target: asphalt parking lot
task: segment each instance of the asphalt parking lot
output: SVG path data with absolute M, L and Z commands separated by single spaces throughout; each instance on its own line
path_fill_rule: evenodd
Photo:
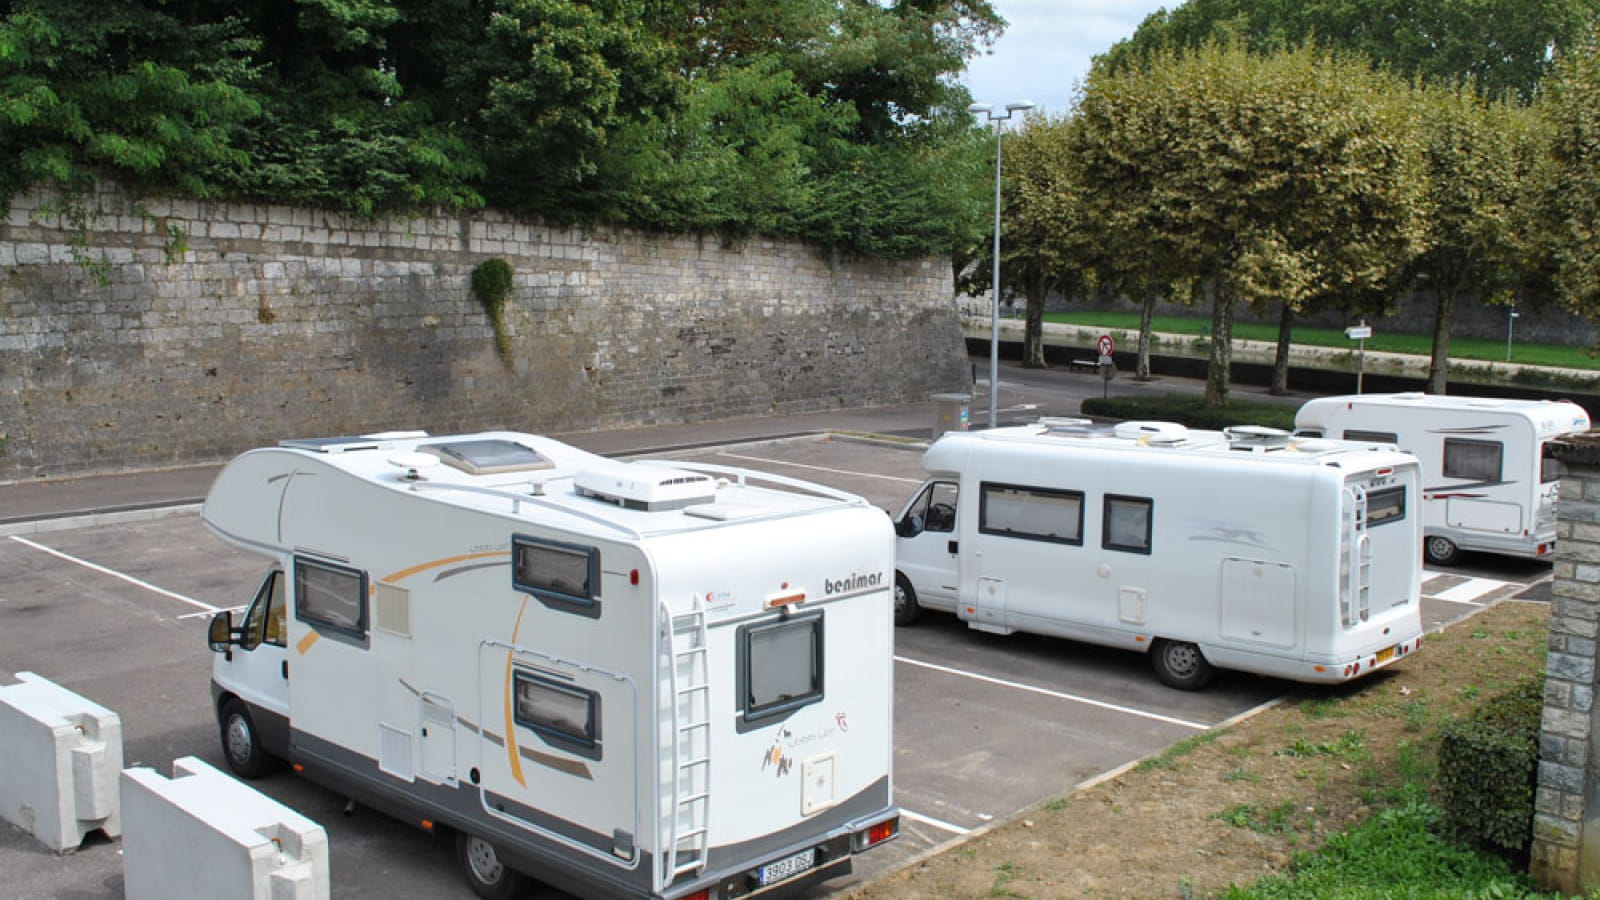
M 1141 656 L 1058 640 L 976 633 L 949 616 L 931 614 L 896 633 L 896 799 L 904 811 L 902 838 L 861 858 L 854 876 L 827 885 L 833 893 L 887 871 L 1184 739 L 1237 718 L 1297 688 L 1285 682 L 1228 672 L 1204 693 L 1186 693 L 1163 687 Z M 118 712 L 123 721 L 126 766 L 150 766 L 165 774 L 176 757 L 193 756 L 223 767 L 207 691 L 211 655 L 204 642 L 210 612 L 246 601 L 264 565 L 206 533 L 193 509 L 176 508 L 146 518 L 0 538 L 0 684 L 18 671 L 33 671 Z M 347 816 L 344 799 L 283 772 L 257 784 L 261 789 L 327 828 L 335 897 L 398 900 L 472 896 L 456 870 L 450 845 L 360 808 Z M 774 472 L 847 489 L 895 512 L 922 480 L 919 445 L 832 435 L 696 447 L 677 456 Z M 0 826 L 0 863 L 6 897 L 93 900 L 123 896 L 116 842 L 92 840 L 79 852 L 58 857 L 13 828 Z M 1432 629 L 1547 579 L 1549 566 L 1474 558 L 1467 567 L 1425 576 L 1424 621 Z

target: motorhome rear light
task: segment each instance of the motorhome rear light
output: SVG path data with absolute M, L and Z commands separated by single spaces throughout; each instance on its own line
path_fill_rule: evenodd
M 640 574 L 638 569 L 632 569 L 629 576 L 631 585 L 636 586 L 640 583 Z
M 1384 467 L 1376 470 L 1375 475 L 1379 477 L 1385 477 L 1393 474 L 1394 470 L 1392 467 Z
M 876 824 L 867 829 L 865 846 L 870 847 L 883 842 L 895 836 L 897 829 L 897 819 L 890 819 Z
M 1322 673 L 1326 671 L 1326 667 L 1319 664 L 1314 666 L 1314 670 L 1319 673 Z
M 770 594 L 765 599 L 765 607 L 771 609 L 801 603 L 807 598 L 803 591 L 793 591 L 793 592 Z
M 304 770 L 303 764 L 296 763 L 292 765 L 293 771 L 297 774 L 302 774 Z
M 710 900 L 711 894 L 710 888 L 704 888 L 693 893 L 685 895 L 678 900 Z
M 421 829 L 430 833 L 433 831 L 434 825 L 433 821 L 428 819 L 423 819 L 420 823 Z

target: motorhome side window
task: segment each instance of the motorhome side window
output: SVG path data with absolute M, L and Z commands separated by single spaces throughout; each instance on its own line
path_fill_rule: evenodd
M 367 576 L 365 572 L 347 567 L 296 557 L 294 566 L 296 618 L 315 626 L 360 639 L 366 638 L 368 624 L 367 603 Z
M 1082 545 L 1084 492 L 1001 484 L 983 483 L 980 490 L 979 529 L 982 533 L 1076 545 Z
M 1399 444 L 1398 435 L 1395 433 L 1354 429 L 1348 429 L 1343 432 L 1343 439 L 1350 441 L 1380 443 Z
M 1561 465 L 1559 460 L 1544 455 L 1544 444 L 1540 444 L 1541 468 L 1541 482 L 1547 484 L 1559 481 L 1561 476 Z
M 600 759 L 600 699 L 597 693 L 518 668 L 514 671 L 515 701 L 514 720 L 520 725 L 531 729 L 549 744 L 592 759 Z
M 1150 498 L 1114 495 L 1105 495 L 1102 544 L 1105 549 L 1145 554 L 1151 554 L 1151 533 L 1153 502 Z
M 592 616 L 598 615 L 598 594 L 600 566 L 598 550 L 593 547 L 546 540 L 523 535 L 514 535 L 512 540 L 513 552 L 512 578 L 515 589 L 533 595 L 550 607 Z
M 788 617 L 772 621 L 741 626 L 736 637 L 741 699 L 740 710 L 746 722 L 756 722 L 780 716 L 821 699 L 823 695 L 823 616 L 819 613 Z
M 286 646 L 286 621 L 285 580 L 282 572 L 275 569 L 267 575 L 249 609 L 244 627 L 244 632 L 249 643 L 240 645 L 246 649 L 262 643 L 278 646 Z
M 1445 477 L 1476 481 L 1497 482 L 1501 480 L 1503 447 L 1499 442 L 1447 438 L 1444 442 L 1443 473 Z
M 1369 526 L 1375 526 L 1404 519 L 1406 514 L 1405 487 L 1396 487 L 1370 492 L 1367 496 L 1367 521 Z

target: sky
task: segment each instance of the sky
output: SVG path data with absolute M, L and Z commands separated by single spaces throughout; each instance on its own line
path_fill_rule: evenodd
M 1009 22 L 1004 35 L 994 46 L 991 54 L 975 57 L 963 79 L 977 103 L 992 103 L 997 109 L 1014 100 L 1034 100 L 1046 114 L 1059 115 L 1069 112 L 1076 84 L 1087 74 L 1092 56 L 1103 52 L 1116 42 L 1131 35 L 1147 15 L 1165 6 L 1176 7 L 1180 0 L 993 0 L 994 8 Z

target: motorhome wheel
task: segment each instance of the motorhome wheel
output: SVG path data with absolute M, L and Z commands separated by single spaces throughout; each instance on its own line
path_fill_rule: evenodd
M 1437 565 L 1453 565 L 1460 560 L 1462 553 L 1458 546 L 1448 539 L 1437 535 L 1432 535 L 1425 538 L 1424 544 L 1425 556 L 1428 562 Z
M 231 698 L 223 704 L 220 717 L 221 737 L 226 760 L 233 773 L 244 779 L 255 779 L 267 774 L 271 767 L 271 759 L 261 746 L 253 720 L 244 704 L 236 698 Z
M 900 573 L 896 573 L 894 596 L 894 623 L 898 626 L 908 626 L 916 622 L 920 613 L 920 608 L 917 602 L 915 592 L 908 579 Z
M 1152 651 L 1152 662 L 1157 676 L 1167 685 L 1184 690 L 1198 690 L 1206 686 L 1214 677 L 1215 669 L 1204 657 L 1198 646 L 1189 642 L 1158 640 Z
M 528 887 L 525 877 L 504 865 L 499 859 L 497 851 L 493 844 L 481 838 L 459 831 L 456 842 L 457 851 L 463 870 L 474 893 L 485 900 L 513 900 L 523 894 Z

